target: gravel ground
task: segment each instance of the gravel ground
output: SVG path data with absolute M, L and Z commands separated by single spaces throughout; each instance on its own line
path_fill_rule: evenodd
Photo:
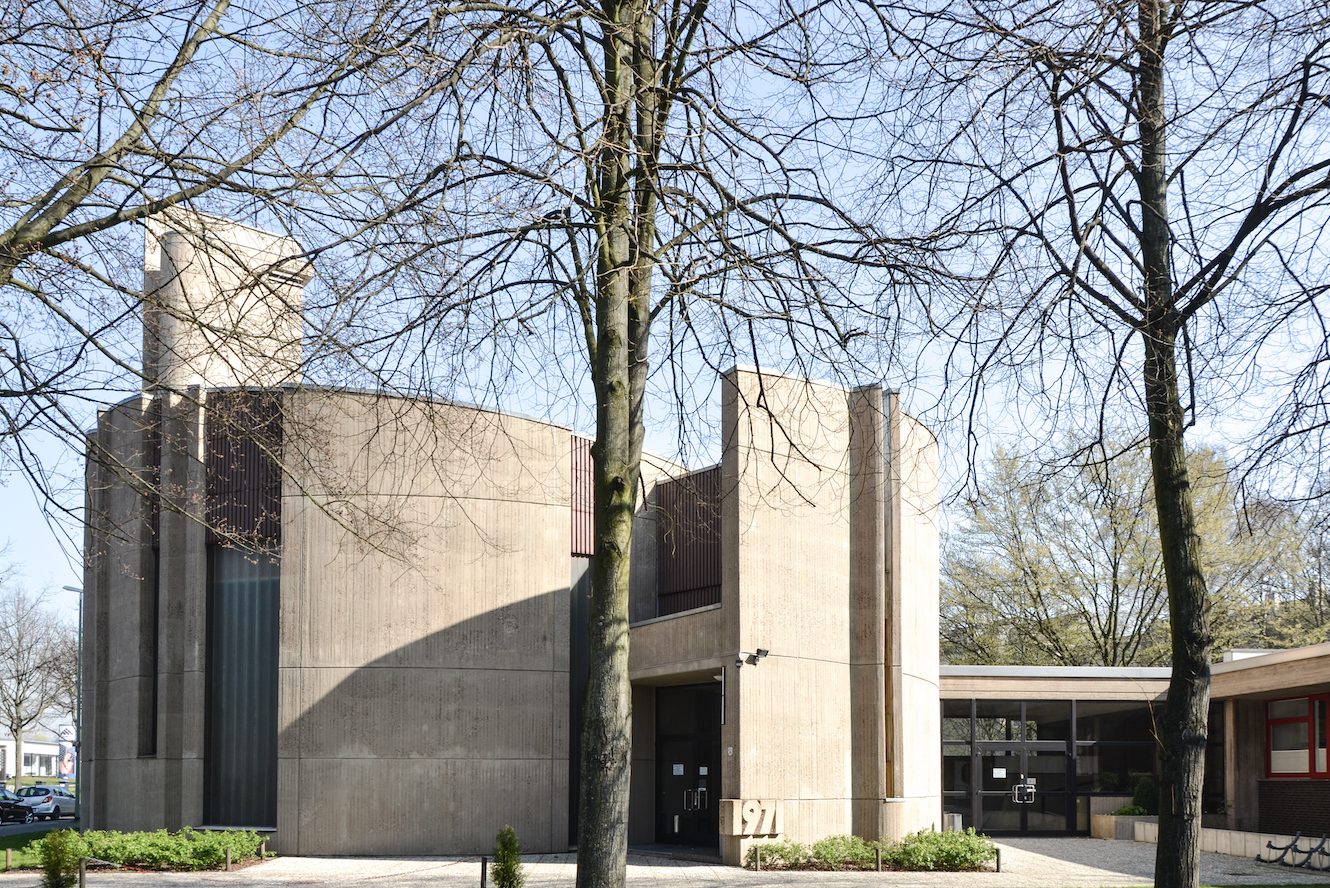
M 702 863 L 631 854 L 627 881 L 634 886 L 678 886 L 686 888 L 786 886 L 805 885 L 815 888 L 864 888 L 875 883 L 899 888 L 1096 888 L 1100 886 L 1138 886 L 1151 884 L 1155 845 L 1083 838 L 1032 838 L 1002 840 L 1002 873 L 760 873 Z M 155 874 L 91 870 L 87 886 L 190 888 L 198 885 L 350 888 L 386 886 L 397 888 L 460 888 L 479 885 L 480 867 L 477 858 L 309 858 L 283 857 L 230 873 Z M 1208 885 L 1305 884 L 1330 886 L 1330 875 L 1216 854 L 1203 854 L 1202 883 Z M 551 888 L 574 885 L 574 867 L 572 855 L 531 855 L 525 859 L 529 888 Z M 36 888 L 41 881 L 36 874 L 0 875 L 0 888 Z

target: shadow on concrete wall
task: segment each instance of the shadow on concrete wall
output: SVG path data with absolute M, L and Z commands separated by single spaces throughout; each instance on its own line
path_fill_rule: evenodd
M 527 851 L 564 851 L 569 843 L 570 686 L 570 661 L 585 670 L 585 655 L 578 664 L 578 644 L 569 644 L 569 630 L 586 611 L 570 604 L 580 585 L 499 607 L 397 646 L 367 664 L 341 665 L 305 657 L 304 664 L 280 668 L 278 847 L 287 854 L 469 854 L 491 852 L 496 832 L 507 823 L 513 825 Z M 346 625 L 346 635 L 377 631 L 366 625 Z M 286 650 L 284 664 L 303 661 Z M 322 628 L 305 625 L 300 637 Z

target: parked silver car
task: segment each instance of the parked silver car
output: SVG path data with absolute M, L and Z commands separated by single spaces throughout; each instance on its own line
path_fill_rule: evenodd
M 76 799 L 64 789 L 59 787 L 42 785 L 34 785 L 19 789 L 16 794 L 24 804 L 31 807 L 35 816 L 40 819 L 58 819 L 63 816 L 76 816 Z

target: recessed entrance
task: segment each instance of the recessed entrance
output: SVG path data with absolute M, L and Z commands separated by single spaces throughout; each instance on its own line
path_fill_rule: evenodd
M 714 681 L 703 685 L 660 687 L 656 689 L 656 842 L 714 849 L 719 844 L 720 750 L 720 685 Z

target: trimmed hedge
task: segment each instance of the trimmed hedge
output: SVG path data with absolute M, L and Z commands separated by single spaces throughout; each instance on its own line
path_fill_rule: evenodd
M 28 847 L 37 849 L 50 880 L 53 866 L 63 867 L 72 859 L 73 872 L 77 874 L 77 865 L 79 857 L 89 857 L 115 864 L 147 869 L 189 871 L 220 869 L 225 865 L 228 847 L 235 863 L 257 858 L 263 839 L 257 832 L 239 830 L 199 831 L 187 827 L 174 834 L 166 831 L 143 832 L 90 831 L 80 834 L 69 829 L 49 832 Z M 58 881 L 47 881 L 54 887 Z
M 921 831 L 905 837 L 899 844 L 869 841 L 856 836 L 834 836 L 819 841 L 812 846 L 789 842 L 764 843 L 750 847 L 743 864 L 754 869 L 760 851 L 763 869 L 820 870 L 868 870 L 876 868 L 876 851 L 881 850 L 884 869 L 915 871 L 972 871 L 982 869 L 996 857 L 996 848 L 988 838 L 970 828 L 962 832 L 945 832 Z

